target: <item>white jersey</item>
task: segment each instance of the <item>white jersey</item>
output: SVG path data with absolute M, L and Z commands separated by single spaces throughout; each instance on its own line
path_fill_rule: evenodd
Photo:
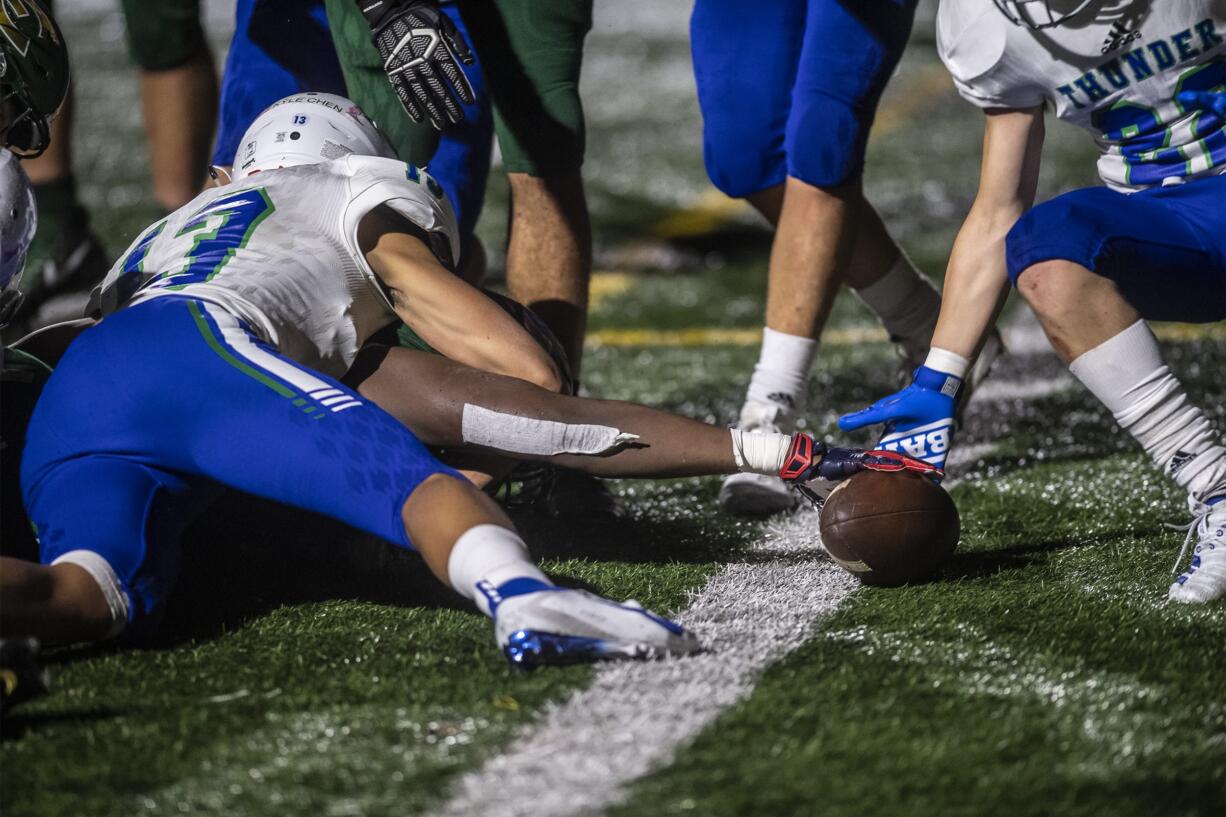
M 458 236 L 453 211 L 437 183 L 422 171 L 398 161 L 378 157 L 350 156 L 333 161 L 260 172 L 231 185 L 206 191 L 184 207 L 146 230 L 109 272 L 98 293 L 103 314 L 127 304 L 164 296 L 190 296 L 218 305 L 248 324 L 256 334 L 290 359 L 336 378 L 348 369 L 362 344 L 375 332 L 395 320 L 393 308 L 358 246 L 357 231 L 362 217 L 379 205 L 387 205 L 441 241 L 453 260 L 458 258 Z
M 1010 22 L 991 0 L 941 0 L 937 26 L 939 52 L 963 97 L 982 108 L 1028 108 L 1046 104 L 1062 119 L 1090 131 L 1100 148 L 1099 175 L 1108 186 L 1126 192 L 1162 184 L 1167 178 L 1185 179 L 1226 172 L 1226 124 L 1220 116 L 1185 107 L 1175 97 L 1182 90 L 1226 90 L 1226 0 L 1105 0 L 1064 24 L 1038 31 Z

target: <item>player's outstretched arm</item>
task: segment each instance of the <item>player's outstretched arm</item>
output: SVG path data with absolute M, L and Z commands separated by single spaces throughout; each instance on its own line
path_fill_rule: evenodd
M 818 477 L 837 481 L 865 469 L 933 471 L 928 467 L 888 453 L 829 448 L 802 434 L 748 434 L 638 404 L 556 394 L 520 380 L 473 369 L 443 357 L 414 350 L 367 345 L 359 359 L 347 382 L 406 426 L 426 445 L 451 450 L 471 449 L 522 460 L 543 461 L 603 477 L 661 478 L 733 473 L 742 470 L 777 475 L 801 484 Z
M 986 118 L 980 181 L 975 200 L 957 236 L 947 268 L 943 287 L 941 312 L 931 345 L 974 360 L 1008 292 L 1005 247 L 1006 236 L 1014 224 L 1033 203 L 1037 186 L 1044 135 L 1043 108 L 1023 110 L 988 110 Z
M 940 316 L 926 364 L 917 370 L 912 384 L 864 409 L 839 418 L 840 429 L 850 431 L 876 425 L 886 426 L 879 447 L 903 452 L 943 468 L 952 442 L 954 415 L 962 381 L 983 344 L 1009 289 L 1005 250 L 1006 236 L 1016 221 L 1034 203 L 1044 131 L 1042 108 L 1033 109 L 988 111 L 986 124 L 980 182 L 976 199 L 956 239 L 946 273 Z
M 562 387 L 562 376 L 555 363 L 527 331 L 491 299 L 441 265 L 423 239 L 420 229 L 386 207 L 379 207 L 363 218 L 359 231 L 359 242 L 369 265 L 388 290 L 397 315 L 437 352 L 450 359 L 477 369 L 522 379 L 556 392 Z

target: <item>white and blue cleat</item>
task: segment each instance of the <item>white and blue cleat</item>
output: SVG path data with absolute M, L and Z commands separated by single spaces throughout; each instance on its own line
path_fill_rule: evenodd
M 698 639 L 678 624 L 647 611 L 635 602 L 618 603 L 584 591 L 546 586 L 536 591 L 502 598 L 494 608 L 495 637 L 511 665 L 528 669 L 543 665 L 560 665 L 622 659 L 644 660 L 691 654 L 701 649 Z
M 1212 505 L 1189 498 L 1189 508 L 1194 518 L 1188 526 L 1175 526 L 1187 530 L 1188 534 L 1176 563 L 1176 570 L 1182 561 L 1189 546 L 1195 541 L 1191 563 L 1169 588 L 1168 597 L 1171 601 L 1194 604 L 1205 603 L 1226 598 L 1226 499 L 1220 499 Z

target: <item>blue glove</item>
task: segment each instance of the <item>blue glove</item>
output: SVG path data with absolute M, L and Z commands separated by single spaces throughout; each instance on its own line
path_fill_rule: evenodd
M 1177 95 L 1178 102 L 1216 114 L 1222 117 L 1226 117 L 1226 92 L 1185 91 Z
M 921 366 L 916 371 L 911 385 L 896 393 L 879 400 L 866 409 L 839 417 L 839 428 L 846 432 L 878 424 L 885 424 L 885 433 L 875 448 L 890 451 L 897 451 L 943 469 L 952 440 L 956 397 L 962 385 L 960 378 Z

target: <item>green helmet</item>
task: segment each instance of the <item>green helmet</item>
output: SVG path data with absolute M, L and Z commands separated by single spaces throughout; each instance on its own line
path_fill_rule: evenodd
M 50 140 L 49 124 L 67 97 L 70 74 L 67 49 L 60 30 L 40 0 L 0 0 L 0 125 L 4 146 L 24 156 L 37 156 L 45 150 Z

